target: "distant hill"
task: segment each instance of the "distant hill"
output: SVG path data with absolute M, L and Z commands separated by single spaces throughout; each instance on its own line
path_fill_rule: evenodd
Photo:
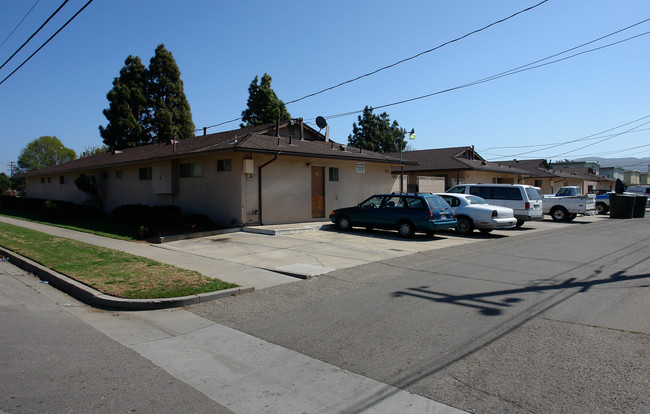
M 637 170 L 641 172 L 649 172 L 648 167 L 650 163 L 650 157 L 638 158 L 631 157 L 621 158 L 612 158 L 590 157 L 581 158 L 575 159 L 575 161 L 598 161 L 602 167 L 619 167 L 623 168 L 627 170 Z

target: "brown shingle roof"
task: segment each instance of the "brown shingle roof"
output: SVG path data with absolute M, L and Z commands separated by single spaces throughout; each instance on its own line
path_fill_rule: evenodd
M 524 160 L 500 161 L 501 164 L 506 164 L 515 166 L 518 168 L 529 171 L 534 177 L 545 178 L 553 177 L 579 179 L 593 181 L 615 181 L 610 178 L 589 173 L 586 168 L 556 168 L 551 165 L 551 166 L 543 159 L 534 159 L 532 160 Z
M 157 144 L 141 146 L 77 159 L 64 164 L 52 166 L 26 173 L 22 176 L 34 176 L 93 170 L 123 165 L 150 162 L 175 158 L 181 158 L 193 155 L 228 150 L 300 156 L 309 156 L 319 158 L 331 158 L 394 164 L 399 164 L 399 158 L 394 158 L 389 156 L 325 141 L 325 137 L 316 131 L 305 125 L 305 139 L 301 140 L 299 136 L 276 136 L 276 124 L 268 124 L 260 126 L 243 128 L 208 135 L 184 139 L 172 144 Z M 404 164 L 414 164 L 405 160 Z M 287 127 L 286 122 L 280 127 Z
M 465 169 L 468 167 L 461 162 L 461 157 L 469 151 L 471 151 L 471 147 L 453 147 L 451 148 L 444 148 L 423 150 L 409 151 L 402 152 L 402 159 L 418 162 L 417 166 L 405 168 L 404 171 L 436 170 Z M 399 153 L 391 153 L 387 155 L 397 158 L 399 158 Z M 479 160 L 484 160 L 479 156 Z
M 527 171 L 506 165 L 486 161 L 469 146 L 461 147 L 444 148 L 403 152 L 401 156 L 405 159 L 417 162 L 417 166 L 404 167 L 404 171 L 410 172 L 425 171 L 468 170 L 474 170 L 506 173 L 524 175 L 530 175 Z M 399 157 L 399 153 L 391 153 L 390 155 L 394 157 Z

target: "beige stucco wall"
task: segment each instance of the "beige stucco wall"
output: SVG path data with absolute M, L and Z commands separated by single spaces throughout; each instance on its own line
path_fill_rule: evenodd
M 260 219 L 259 190 L 259 167 L 265 163 L 272 160 L 273 156 L 232 151 L 151 163 L 118 166 L 83 173 L 97 177 L 104 211 L 109 214 L 114 208 L 125 204 L 176 205 L 185 213 L 205 214 L 219 225 L 226 227 L 258 224 Z M 365 173 L 356 172 L 356 162 L 352 161 L 281 155 L 262 169 L 263 224 L 271 224 L 327 220 L 332 209 L 353 205 L 376 193 L 390 192 L 393 181 L 390 172 L 390 165 L 365 162 Z M 50 176 L 50 184 L 44 176 L 44 184 L 40 183 L 42 177 L 31 177 L 27 179 L 27 197 L 57 199 L 81 203 L 86 199 L 85 194 L 76 188 L 74 181 L 82 172 L 66 174 L 68 183 L 59 185 L 59 176 Z M 325 217 L 313 218 L 311 206 L 311 166 L 325 166 Z M 202 175 L 195 177 L 179 177 L 179 165 L 187 163 L 202 163 Z M 218 160 L 230 159 L 231 171 L 217 171 Z M 152 168 L 151 180 L 140 180 L 139 168 Z M 329 167 L 336 167 L 339 171 L 339 181 L 329 181 Z M 244 159 L 252 159 L 252 174 L 244 174 Z
M 279 156 L 277 160 L 272 162 L 262 169 L 262 218 L 263 224 L 276 224 L 296 222 L 303 222 L 327 220 L 331 211 L 337 208 L 355 205 L 374 194 L 390 192 L 393 182 L 390 172 L 390 165 L 365 162 L 365 173 L 356 172 L 356 162 L 343 160 L 288 156 Z M 313 218 L 311 211 L 311 173 L 312 167 L 325 166 L 325 218 Z M 329 180 L 329 167 L 339 168 L 339 182 Z M 258 154 L 255 158 L 255 168 L 273 158 L 269 156 L 260 157 Z
M 33 177 L 26 178 L 26 185 L 28 197 L 33 198 L 37 198 L 49 200 L 61 200 L 70 201 L 79 204 L 86 200 L 86 194 L 78 190 L 74 182 L 78 175 L 63 174 L 65 184 L 60 184 L 60 175 L 53 176 Z
M 639 185 L 640 183 L 640 174 L 642 174 L 638 171 L 625 171 L 624 174 L 624 182 L 629 185 Z

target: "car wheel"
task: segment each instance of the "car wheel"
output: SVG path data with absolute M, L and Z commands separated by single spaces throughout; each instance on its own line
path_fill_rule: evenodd
M 573 213 L 574 214 L 569 214 L 566 219 L 567 222 L 569 222 L 573 220 L 577 217 L 577 214 Z
M 488 234 L 492 232 L 494 230 L 492 229 L 479 229 L 479 231 L 483 234 Z
M 517 218 L 516 227 L 518 228 L 522 226 L 525 222 L 524 220 L 518 219 Z
M 398 231 L 401 236 L 405 238 L 409 238 L 413 236 L 415 232 L 414 226 L 409 222 L 402 222 L 398 223 Z
M 461 217 L 457 219 L 457 224 L 456 229 L 458 233 L 465 235 L 465 234 L 469 234 L 473 232 L 474 228 L 473 222 L 468 218 L 464 217 Z
M 600 202 L 596 204 L 596 210 L 598 214 L 605 214 L 608 212 L 608 208 L 606 204 L 601 202 Z
M 337 225 L 341 231 L 347 231 L 352 228 L 352 224 L 350 220 L 347 216 L 343 215 L 344 216 L 340 216 L 337 220 Z
M 554 207 L 551 211 L 550 213 L 553 220 L 553 221 L 560 222 L 565 221 L 568 215 L 568 213 L 566 209 L 562 207 Z

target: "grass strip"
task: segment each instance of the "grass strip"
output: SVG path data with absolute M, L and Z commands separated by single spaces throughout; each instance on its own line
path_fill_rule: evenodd
M 135 255 L 47 234 L 0 222 L 0 245 L 108 295 L 130 299 L 144 299 L 178 297 L 237 287 L 238 285 L 205 276 L 197 272 L 179 268 Z

